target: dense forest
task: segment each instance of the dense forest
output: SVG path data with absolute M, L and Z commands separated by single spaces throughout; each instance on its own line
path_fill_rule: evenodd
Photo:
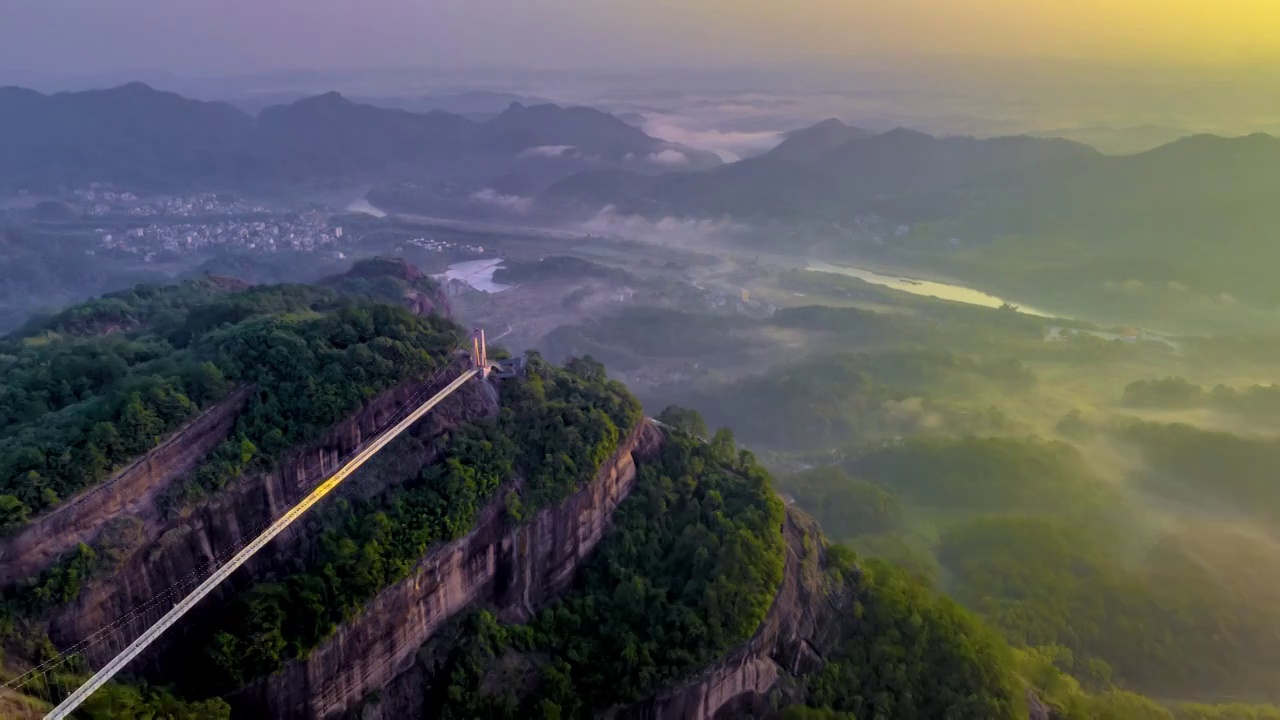
M 1021 676 L 1046 700 L 1056 703 L 1068 717 L 1236 718 L 1273 717 L 1280 711 L 1257 706 L 1161 705 L 1126 691 L 1144 692 L 1159 698 L 1269 697 L 1280 660 L 1274 631 L 1280 620 L 1270 594 L 1257 588 L 1258 568 L 1272 567 L 1280 558 L 1270 544 L 1240 529 L 1228 530 L 1211 522 L 1175 524 L 1146 531 L 1154 535 L 1138 546 L 1134 544 L 1133 496 L 1095 477 L 1078 451 L 1069 445 L 1032 439 L 916 438 L 854 455 L 843 466 L 813 469 L 784 478 L 780 486 L 813 512 L 827 530 L 861 551 L 893 561 L 921 582 L 934 585 L 977 613 L 1017 649 Z M 1222 462 L 1230 453 L 1213 455 L 1215 433 L 1197 445 L 1189 428 L 1138 425 L 1132 431 L 1170 456 L 1165 467 L 1196 478 L 1196 463 Z M 1230 484 L 1214 489 L 1222 498 L 1235 492 Z
M 752 294 L 779 304 L 768 318 L 741 308 L 717 312 L 635 309 L 556 330 L 547 338 L 558 349 L 584 348 L 618 360 L 649 408 L 686 404 L 707 418 L 702 426 L 688 413 L 663 413 L 664 422 L 706 436 L 706 428 L 727 425 L 779 475 L 779 489 L 819 520 L 830 540 L 900 568 L 910 580 L 953 598 L 1012 647 L 1016 673 L 1066 718 L 1273 718 L 1279 711 L 1258 703 L 1280 703 L 1272 678 L 1280 668 L 1280 619 L 1273 610 L 1280 563 L 1275 485 L 1277 408 L 1275 339 L 1264 336 L 1177 337 L 1034 315 L 1011 308 L 989 309 L 910 296 L 837 274 L 771 269 L 755 274 Z M 818 705 L 792 715 L 834 718 L 848 709 Z
M 504 497 L 510 522 L 518 523 L 544 507 L 563 499 L 590 480 L 641 420 L 640 406 L 621 386 L 606 379 L 602 368 L 589 359 L 574 360 L 561 370 L 534 357 L 525 381 L 504 383 L 501 413 L 490 421 L 460 426 L 438 441 L 441 461 L 424 467 L 416 481 L 395 485 L 379 497 L 339 502 L 322 511 L 321 532 L 311 556 L 301 561 L 301 570 L 245 590 L 221 616 L 200 631 L 207 636 L 205 651 L 186 672 L 174 674 L 200 694 L 233 690 L 252 679 L 278 670 L 287 660 L 305 655 L 379 591 L 408 575 L 433 544 L 459 537 L 472 529 L 478 513 L 506 487 Z M 517 474 L 526 480 L 518 492 L 509 486 Z
M 854 718 L 921 720 L 943 717 L 959 720 L 1009 720 L 1026 717 L 1026 699 L 1008 647 L 994 633 L 949 599 L 934 595 L 929 588 L 900 569 L 876 560 L 855 567 L 852 554 L 837 547 L 830 552 L 829 574 L 853 600 L 847 616 L 836 619 L 838 640 L 821 673 L 807 677 L 806 704 L 832 711 L 849 713 Z
M 164 282 L 166 278 L 155 270 L 140 266 L 135 257 L 116 258 L 88 253 L 99 245 L 97 238 L 89 235 L 46 231 L 21 223 L 0 209 L 0 334 L 19 327 L 34 313 L 45 311 L 49 308 L 82 301 L 96 294 L 139 283 Z
M 1123 392 L 1124 405 L 1135 408 L 1174 409 L 1186 409 L 1207 407 L 1229 412 L 1239 413 L 1257 419 L 1275 417 L 1280 408 L 1280 385 L 1255 385 L 1240 389 L 1220 384 L 1208 390 L 1181 377 L 1172 377 L 1158 380 L 1140 380 L 1127 385 Z
M 249 469 L 269 466 L 287 450 L 315 437 L 380 390 L 409 378 L 426 376 L 444 365 L 459 339 L 457 326 L 436 317 L 420 318 L 385 303 L 403 300 L 405 291 L 433 292 L 418 276 L 406 279 L 395 264 L 376 260 L 318 286 L 245 287 L 213 277 L 170 287 L 141 286 L 42 318 L 4 340 L 6 365 L 3 411 L 4 511 L 8 531 L 124 465 L 237 386 L 252 388 L 229 440 L 216 447 L 168 502 L 174 510 L 218 489 Z M 489 421 L 461 426 L 436 442 L 443 461 L 423 468 L 417 481 L 395 486 L 384 496 L 336 502 L 323 511 L 315 552 L 291 575 L 248 588 L 206 631 L 208 643 L 183 681 L 205 695 L 230 690 L 308 651 L 378 591 L 406 574 L 433 543 L 460 536 L 472 526 L 476 513 L 518 475 L 524 479 L 519 493 L 506 493 L 508 520 L 517 523 L 567 496 L 593 475 L 641 420 L 640 404 L 589 357 L 556 368 L 533 356 L 522 381 L 502 383 L 500 415 Z M 75 600 L 86 580 L 109 573 L 127 547 L 130 527 L 121 527 L 64 556 L 38 576 L 5 592 L 2 619 L 5 636 L 32 658 L 57 652 L 27 627 L 48 608 Z M 190 706 L 162 691 L 111 685 L 86 711 L 93 717 L 133 717 L 140 713 L 165 712 L 182 717 L 225 718 L 227 708 L 216 700 Z
M 1277 605 L 1266 584 L 1280 557 L 1273 533 L 1280 506 L 1270 485 L 1276 439 L 1222 427 L 1270 419 L 1274 388 L 1248 380 L 1220 383 L 1204 373 L 1152 375 L 1153 349 L 1091 339 L 1048 344 L 1037 321 L 1009 312 L 954 310 L 926 301 L 902 322 L 856 308 L 796 308 L 765 319 L 646 309 L 560 332 L 565 349 L 595 348 L 626 361 L 765 349 L 771 332 L 802 332 L 821 340 L 817 354 L 731 380 L 670 386 L 653 399 L 705 408 L 707 417 L 673 404 L 658 416 L 668 430 L 662 451 L 641 463 L 637 489 L 616 511 L 614 526 L 566 595 L 519 624 L 477 610 L 446 630 L 446 671 L 425 689 L 437 713 L 449 717 L 588 717 L 685 681 L 750 638 L 769 610 L 784 571 L 784 502 L 814 514 L 825 535 L 806 535 L 801 560 L 819 576 L 831 618 L 824 634 L 823 671 L 781 684 L 767 699 L 770 713 L 785 718 L 1023 718 L 1031 705 L 1047 704 L 1057 720 L 1275 720 L 1273 677 L 1280 667 Z M 169 287 L 141 286 L 34 320 L 0 343 L 0 522 L 8 533 L 92 486 L 240 387 L 248 401 L 232 432 L 163 504 L 175 516 L 252 469 L 270 467 L 287 451 L 316 437 L 384 388 L 441 371 L 460 338 L 456 325 L 393 307 L 437 294 L 433 284 L 392 261 L 376 261 L 314 286 L 247 287 L 212 276 Z M 376 494 L 339 498 L 316 511 L 305 553 L 240 591 L 189 636 L 195 650 L 168 668 L 172 688 L 112 685 L 87 708 L 85 717 L 226 719 L 231 711 L 217 698 L 309 654 L 378 593 L 409 574 L 430 548 L 469 531 L 482 508 L 497 502 L 513 526 L 561 500 L 590 479 L 644 416 L 636 399 L 589 356 L 554 366 L 533 353 L 527 376 L 499 381 L 496 415 L 462 424 L 439 437 L 398 439 L 397 458 L 432 458 Z M 31 628 L 48 609 L 75 600 L 88 580 L 107 576 L 127 553 L 137 529 L 122 521 L 4 594 L 0 623 L 7 653 L 40 660 L 57 651 Z M 554 261 L 514 267 L 526 280 L 589 269 Z M 1179 414 L 1207 412 L 1222 425 L 1207 428 Z M 71 683 L 87 669 L 74 664 L 53 682 Z M 1081 359 L 1097 362 L 1095 377 L 1078 380 Z M 800 471 L 779 473 L 778 496 L 765 465 Z M 763 463 L 737 443 L 724 424 L 762 455 Z M 34 687 L 32 704 L 59 691 Z
M 1275 482 L 1275 467 L 1280 458 L 1280 440 L 1271 437 L 1206 429 L 1188 424 L 1131 421 L 1117 423 L 1116 434 L 1134 444 L 1148 465 L 1141 478 L 1142 487 L 1155 495 L 1179 501 L 1205 503 L 1223 511 L 1265 523 L 1269 527 L 1276 527 L 1280 519 L 1280 491 Z
M 689 437 L 668 438 L 657 460 L 642 465 L 637 490 L 616 510 L 615 525 L 571 593 L 552 604 L 527 625 L 503 626 L 483 612 L 470 621 L 470 636 L 455 653 L 440 716 L 451 718 L 591 717 L 594 711 L 634 700 L 704 667 L 753 634 L 771 605 L 783 573 L 782 504 L 772 492 L 767 474 L 722 431 L 706 445 Z M 516 678 L 531 670 L 537 678 L 525 689 Z
M 952 429 L 984 433 L 1016 431 L 1018 424 L 998 409 L 961 403 L 955 400 L 989 393 L 1020 394 L 1037 383 L 1034 374 L 1013 358 L 978 360 L 942 351 L 909 350 L 883 353 L 842 353 L 820 355 L 721 385 L 697 383 L 672 387 L 655 394 L 656 404 L 679 402 L 704 409 L 712 425 L 732 424 L 740 437 L 754 445 L 789 451 L 817 450 L 845 444 L 854 437 L 864 442 L 908 435 L 924 430 L 936 432 Z
M 771 490 L 771 480 L 748 452 L 736 450 L 731 436 L 723 430 L 705 444 L 679 432 L 669 436 L 659 459 L 642 467 L 639 488 L 619 509 L 618 522 L 572 592 L 525 625 L 503 625 L 484 612 L 467 620 L 449 662 L 450 684 L 440 695 L 440 716 L 458 718 L 591 717 L 603 709 L 628 703 L 707 664 L 750 636 L 765 614 L 782 573 L 781 505 Z M 881 564 L 857 566 L 848 550 L 827 547 L 826 586 L 846 611 L 825 634 L 835 637 L 823 672 L 803 679 L 781 704 L 795 707 L 782 716 L 803 718 L 806 711 L 822 717 L 1013 719 L 1026 709 L 1010 648 L 963 610 L 892 567 Z M 806 539 L 807 563 L 816 563 L 820 540 Z
M 0 362 L 6 367 L 0 386 L 0 530 L 11 534 L 33 517 L 98 482 L 163 440 L 168 434 L 237 387 L 253 388 L 230 438 L 213 451 L 168 502 L 174 510 L 254 467 L 269 467 L 289 448 L 307 441 L 345 417 L 380 390 L 413 378 L 423 378 L 450 362 L 449 353 L 459 345 L 461 329 L 439 316 L 419 317 L 385 302 L 399 302 L 405 282 L 394 264 L 381 263 L 330 287 L 282 286 L 248 288 L 213 278 L 167 287 L 142 286 L 68 309 L 0 341 Z M 105 527 L 92 547 L 80 545 L 38 575 L 4 591 L 0 599 L 0 633 L 7 646 L 36 661 L 57 654 L 31 623 L 49 608 L 75 600 L 87 580 L 108 575 L 131 549 L 134 529 L 127 518 L 119 518 Z M 165 692 L 114 686 L 85 711 L 102 718 L 129 717 L 171 706 L 180 717 L 226 717 L 226 706 L 217 701 L 188 707 Z M 71 664 L 66 682 L 83 669 Z
M 1071 444 L 1034 438 L 918 436 L 859 452 L 847 462 L 847 467 L 856 476 L 875 481 L 918 507 L 933 507 L 964 511 L 1001 511 L 1086 512 L 1108 500 L 1108 489 L 1094 477 L 1081 452 Z
M 237 386 L 253 386 L 249 410 L 240 418 L 234 438 L 216 450 L 191 484 L 192 493 L 218 486 L 253 462 L 269 462 L 288 447 L 335 423 L 375 392 L 439 366 L 458 343 L 458 328 L 437 318 L 421 318 L 385 305 L 355 306 L 360 299 L 398 302 L 394 276 L 383 285 L 356 277 L 344 282 L 344 292 L 313 286 L 271 286 L 245 289 L 235 284 L 210 278 L 170 287 L 141 286 L 62 311 L 0 341 L 0 362 L 6 368 L 0 386 L 0 532 L 9 531 L 111 474 Z

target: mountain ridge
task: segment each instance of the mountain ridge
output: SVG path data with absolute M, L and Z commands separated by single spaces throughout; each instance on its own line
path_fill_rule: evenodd
M 50 188 L 101 181 L 148 187 L 226 186 L 337 177 L 365 177 L 388 173 L 408 175 L 492 173 L 550 160 L 572 160 L 559 174 L 604 164 L 651 171 L 682 167 L 708 167 L 719 158 L 652 137 L 612 115 L 592 108 L 516 104 L 484 123 L 441 110 L 419 113 L 357 102 L 333 91 L 263 108 L 255 117 L 225 102 L 194 100 L 135 81 L 115 88 L 47 94 L 12 86 L 0 88 L 0 186 Z M 581 148 L 576 155 L 519 154 L 544 145 Z
M 612 205 L 624 212 L 647 215 L 730 216 L 751 219 L 793 219 L 847 221 L 860 214 L 877 212 L 907 223 L 965 210 L 970 204 L 962 195 L 1011 196 L 1078 181 L 1081 185 L 1105 184 L 1111 175 L 1137 175 L 1126 180 L 1142 182 L 1144 172 L 1165 183 L 1171 171 L 1185 177 L 1202 167 L 1223 173 L 1238 162 L 1259 170 L 1277 166 L 1264 158 L 1280 157 L 1280 139 L 1262 133 L 1234 139 L 1210 135 L 1191 136 L 1134 155 L 1106 155 L 1085 144 L 1067 139 L 1017 135 L 981 139 L 967 136 L 941 137 L 902 127 L 874 135 L 861 133 L 835 119 L 792 132 L 784 143 L 769 153 L 722 167 L 642 179 L 615 172 L 606 188 L 592 185 L 583 178 L 568 177 L 549 187 L 545 199 L 564 205 L 583 204 L 585 200 Z M 777 197 L 792 197 L 789 202 L 760 202 Z M 615 196 L 601 197 L 605 189 L 613 189 Z
M 722 216 L 761 219 L 813 218 L 839 219 L 851 212 L 865 212 L 888 197 L 918 192 L 935 193 L 974 180 L 1012 182 L 1017 175 L 1045 166 L 1068 165 L 1083 158 L 1102 157 L 1096 150 L 1070 141 L 1019 136 L 1004 138 L 937 137 L 901 127 L 875 136 L 826 121 L 791 135 L 795 143 L 754 158 L 706 170 L 668 174 L 645 181 L 614 176 L 611 185 L 630 192 L 607 200 L 609 204 L 629 213 Z M 548 199 L 573 205 L 590 184 L 571 176 L 554 184 L 547 192 Z M 601 188 L 591 187 L 589 192 L 599 195 Z
M 848 125 L 836 118 L 830 118 L 814 125 L 784 133 L 784 141 L 763 156 L 801 160 L 813 158 L 821 153 L 834 149 L 854 139 L 871 136 L 869 132 L 861 128 Z

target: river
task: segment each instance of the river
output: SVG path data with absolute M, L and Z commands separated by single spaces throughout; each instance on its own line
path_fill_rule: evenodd
M 939 298 L 945 300 L 993 308 L 999 308 L 1006 304 L 1017 306 L 1020 312 L 1041 317 L 1063 317 L 1062 315 L 1049 312 L 1029 306 L 1011 302 L 997 296 L 959 285 L 929 280 L 922 280 L 883 274 L 857 267 L 840 266 L 818 261 L 810 261 L 807 267 L 808 271 L 839 274 L 860 279 L 866 282 L 922 296 Z
M 378 218 L 383 218 L 387 216 L 386 212 L 375 206 L 364 197 L 360 197 L 348 204 L 344 210 L 351 212 L 368 214 Z
M 505 262 L 502 258 L 478 260 L 459 262 L 449 266 L 443 276 L 445 280 L 460 280 L 475 289 L 487 293 L 499 293 L 514 287 L 493 281 L 493 273 Z

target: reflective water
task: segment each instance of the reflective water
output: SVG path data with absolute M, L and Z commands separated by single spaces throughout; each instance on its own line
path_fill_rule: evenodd
M 998 308 L 1007 303 L 1018 306 L 1019 312 L 1051 318 L 1053 314 L 1029 306 L 1011 302 L 997 296 L 959 285 L 928 280 L 922 280 L 883 274 L 857 267 L 832 265 L 828 263 L 815 261 L 808 264 L 809 271 L 839 274 L 857 278 L 870 283 L 923 296 L 993 308 Z
M 354 212 L 367 214 L 380 218 L 386 217 L 387 213 L 373 205 L 366 198 L 362 197 L 353 201 L 346 206 L 345 210 L 349 212 Z
M 445 280 L 452 280 L 457 279 L 478 290 L 489 293 L 495 293 L 507 290 L 514 286 L 497 283 L 493 281 L 492 277 L 497 268 L 501 266 L 504 261 L 500 258 L 494 258 L 461 262 L 450 265 L 444 274 Z

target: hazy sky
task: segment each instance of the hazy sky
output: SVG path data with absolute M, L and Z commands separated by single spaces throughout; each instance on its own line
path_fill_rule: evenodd
M 1280 0 L 0 0 L 0 73 L 12 77 L 159 70 L 208 73 L 290 69 L 336 69 L 477 65 L 561 67 L 766 63 L 826 56 L 937 53 L 1084 58 L 1165 64 L 1280 60 Z

